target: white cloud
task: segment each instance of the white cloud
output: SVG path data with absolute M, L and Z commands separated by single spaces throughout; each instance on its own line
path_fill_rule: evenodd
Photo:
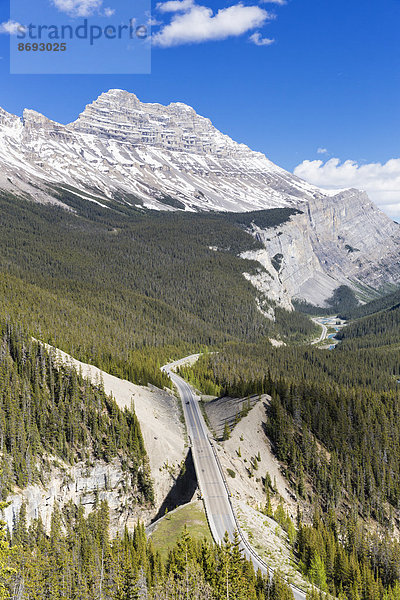
M 349 188 L 356 188 L 366 191 L 374 202 L 388 214 L 393 217 L 400 217 L 400 158 L 388 160 L 384 165 L 380 163 L 360 164 L 351 160 L 342 162 L 337 158 L 333 158 L 324 163 L 322 160 L 305 160 L 295 168 L 294 173 L 298 176 L 315 185 L 326 188 L 338 189 Z
M 9 21 L 1 23 L 0 26 L 0 34 L 4 34 L 15 35 L 19 32 L 21 31 L 25 31 L 25 27 L 19 23 L 15 21 L 9 20 Z
M 326 148 L 320 147 L 317 149 L 317 153 L 320 154 L 328 154 L 328 150 Z
M 271 14 L 258 6 L 245 6 L 241 3 L 219 10 L 215 15 L 211 8 L 190 3 L 189 0 L 171 0 L 158 6 L 161 13 L 173 9 L 174 15 L 170 23 L 164 26 L 153 38 L 154 43 L 162 47 L 168 47 L 191 43 L 197 43 L 209 41 L 222 40 L 232 37 L 239 36 L 263 25 L 272 18 Z
M 90 16 L 99 10 L 102 6 L 104 0 L 52 0 L 52 3 L 62 12 L 74 17 L 86 17 Z
M 249 38 L 250 42 L 251 40 L 255 45 L 260 46 L 268 46 L 272 45 L 275 41 L 274 39 L 267 38 L 263 38 L 260 32 L 254 32 Z
M 153 17 L 150 17 L 147 22 L 147 25 L 151 27 L 157 27 L 161 25 L 162 25 L 162 21 L 159 20 Z
M 104 9 L 104 16 L 106 17 L 110 17 L 114 15 L 116 11 L 113 9 L 108 7 Z
M 156 5 L 157 10 L 163 13 L 172 12 L 185 12 L 192 8 L 194 4 L 194 0 L 169 0 L 165 2 L 161 2 Z

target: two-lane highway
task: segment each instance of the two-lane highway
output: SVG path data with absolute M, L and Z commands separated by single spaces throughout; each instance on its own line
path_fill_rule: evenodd
M 225 483 L 217 456 L 210 442 L 208 429 L 201 412 L 199 404 L 189 385 L 172 370 L 183 363 L 185 359 L 166 365 L 163 369 L 169 376 L 177 388 L 182 400 L 184 415 L 191 444 L 193 459 L 200 491 L 202 496 L 209 525 L 215 543 L 222 543 L 226 531 L 232 541 L 234 532 L 238 530 L 241 540 L 241 548 L 247 558 L 251 560 L 256 570 L 260 569 L 263 574 L 270 576 L 273 571 L 265 562 L 261 560 L 245 539 L 237 522 L 230 499 L 229 491 Z M 292 590 L 296 600 L 305 600 L 306 594 L 292 585 Z
M 226 531 L 232 536 L 235 529 L 232 525 L 231 507 L 224 482 L 208 437 L 208 430 L 196 400 L 189 385 L 172 371 L 168 370 L 168 374 L 177 388 L 182 400 L 185 419 L 191 444 L 193 459 L 199 486 L 205 506 L 210 528 L 214 539 L 221 543 Z

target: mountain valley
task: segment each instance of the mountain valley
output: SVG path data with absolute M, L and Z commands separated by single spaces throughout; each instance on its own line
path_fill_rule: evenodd
M 313 187 L 215 129 L 210 121 L 183 104 L 144 104 L 127 91 L 109 90 L 87 107 L 75 122 L 62 126 L 29 109 L 21 119 L 0 110 L 0 444 L 1 452 L 0 485 L 3 507 L 14 570 L 3 576 L 12 600 L 176 600 L 224 600 L 230 584 L 234 600 L 289 600 L 293 598 L 355 600 L 397 600 L 400 596 L 400 435 L 399 424 L 400 339 L 400 229 L 358 189 L 328 191 Z M 242 531 L 217 545 L 183 527 L 181 514 L 193 514 L 193 528 L 202 532 L 207 523 L 195 449 L 187 416 L 197 403 L 208 426 L 205 436 L 218 457 L 227 497 Z M 331 351 L 317 344 L 321 330 L 313 315 L 348 322 L 337 335 L 341 342 Z M 273 578 L 261 577 L 243 557 L 243 537 L 274 570 Z M 191 384 L 193 398 L 184 401 L 164 365 L 194 355 L 176 366 L 177 373 Z M 170 531 L 171 539 L 160 541 L 161 531 Z
M 166 105 L 143 103 L 133 94 L 120 90 L 110 90 L 86 107 L 76 121 L 67 125 L 58 124 L 31 110 L 26 110 L 22 118 L 0 111 L 0 190 L 20 197 L 71 208 L 78 212 L 104 214 L 113 211 L 134 214 L 143 210 L 199 212 L 248 212 L 288 207 L 295 211 L 285 227 L 272 232 L 251 222 L 248 229 L 262 244 L 262 251 L 249 255 L 267 269 L 249 280 L 284 308 L 291 308 L 291 298 L 304 300 L 312 304 L 325 306 L 336 287 L 342 284 L 350 286 L 363 299 L 372 299 L 377 291 L 388 292 L 399 284 L 399 227 L 375 207 L 364 193 L 355 190 L 329 191 L 314 187 L 275 165 L 263 155 L 235 142 L 214 128 L 209 119 L 200 116 L 190 107 L 181 103 Z M 280 263 L 273 267 L 274 256 Z

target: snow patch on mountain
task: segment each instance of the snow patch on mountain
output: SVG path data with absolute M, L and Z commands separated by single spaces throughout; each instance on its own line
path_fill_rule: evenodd
M 22 119 L 0 109 L 0 190 L 41 202 L 57 203 L 71 210 L 72 198 L 112 209 L 117 203 L 153 210 L 216 211 L 244 212 L 284 207 L 297 208 L 300 212 L 274 231 L 253 226 L 248 229 L 263 245 L 263 249 L 243 256 L 257 260 L 261 267 L 257 275 L 246 275 L 258 290 L 286 308 L 291 308 L 291 298 L 298 297 L 322 305 L 342 282 L 363 293 L 368 288 L 383 290 L 400 284 L 400 228 L 371 203 L 366 195 L 356 190 L 333 191 L 323 190 L 309 184 L 274 164 L 264 155 L 236 142 L 216 129 L 208 118 L 198 115 L 193 108 L 179 102 L 170 104 L 142 103 L 135 95 L 122 90 L 110 90 L 88 105 L 75 121 L 67 125 L 59 124 L 32 110 L 25 110 Z
M 22 119 L 0 111 L 0 162 L 3 172 L 0 188 L 29 195 L 38 200 L 56 201 L 52 187 L 66 184 L 84 193 L 101 195 L 101 200 L 122 199 L 129 204 L 140 204 L 149 209 L 172 210 L 171 198 L 185 210 L 246 211 L 293 205 L 318 193 L 318 189 L 277 167 L 263 155 L 235 142 L 214 127 L 209 119 L 198 115 L 192 108 L 181 103 L 173 103 L 168 106 L 141 103 L 135 95 L 121 90 L 112 90 L 102 95 L 85 109 L 75 122 L 67 125 L 59 124 L 32 110 L 25 110 Z

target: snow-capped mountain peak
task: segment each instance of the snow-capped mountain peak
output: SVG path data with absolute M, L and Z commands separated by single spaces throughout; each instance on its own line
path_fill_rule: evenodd
M 203 155 L 210 154 L 220 156 L 230 156 L 243 153 L 252 153 L 247 146 L 235 142 L 230 138 L 217 130 L 212 124 L 210 120 L 197 114 L 193 108 L 185 104 L 177 102 L 165 106 L 154 103 L 143 103 L 133 94 L 119 90 L 110 90 L 102 95 L 91 104 L 87 106 L 75 122 L 70 125 L 73 130 L 87 133 L 91 133 L 124 141 L 137 145 L 154 146 L 170 150 L 196 153 Z
M 192 107 L 176 102 L 165 106 L 155 103 L 143 103 L 132 93 L 114 89 L 100 95 L 93 103 L 89 104 L 74 122 L 66 125 L 59 124 L 32 110 L 25 109 L 22 120 L 1 110 L 0 123 L 2 170 L 0 177 L 0 188 L 31 195 L 41 201 L 55 201 L 53 186 L 67 185 L 87 194 L 106 199 L 117 198 L 152 209 L 169 210 L 173 207 L 188 210 L 246 211 L 292 205 L 313 196 L 319 190 L 276 166 L 262 154 L 234 141 L 216 129 L 208 118 L 198 115 Z M 48 184 L 47 189 L 43 187 L 44 179 Z
M 165 106 L 155 103 L 143 103 L 132 93 L 113 89 L 101 95 L 82 112 L 74 122 L 62 125 L 33 110 L 25 110 L 21 119 L 0 109 L 0 190 L 39 201 L 73 205 L 84 200 L 110 209 L 118 202 L 146 209 L 167 210 L 244 212 L 281 207 L 293 207 L 302 211 L 278 230 L 263 232 L 255 226 L 250 230 L 264 244 L 265 250 L 251 257 L 263 264 L 264 269 L 253 283 L 280 303 L 290 307 L 290 297 L 298 296 L 313 302 L 322 303 L 341 282 L 357 288 L 367 285 L 377 289 L 400 283 L 399 228 L 370 202 L 367 196 L 355 190 L 334 192 L 318 189 L 272 163 L 266 156 L 234 141 L 216 129 L 208 118 L 198 115 L 192 107 L 176 102 Z M 272 258 L 278 255 L 280 267 L 277 273 Z

